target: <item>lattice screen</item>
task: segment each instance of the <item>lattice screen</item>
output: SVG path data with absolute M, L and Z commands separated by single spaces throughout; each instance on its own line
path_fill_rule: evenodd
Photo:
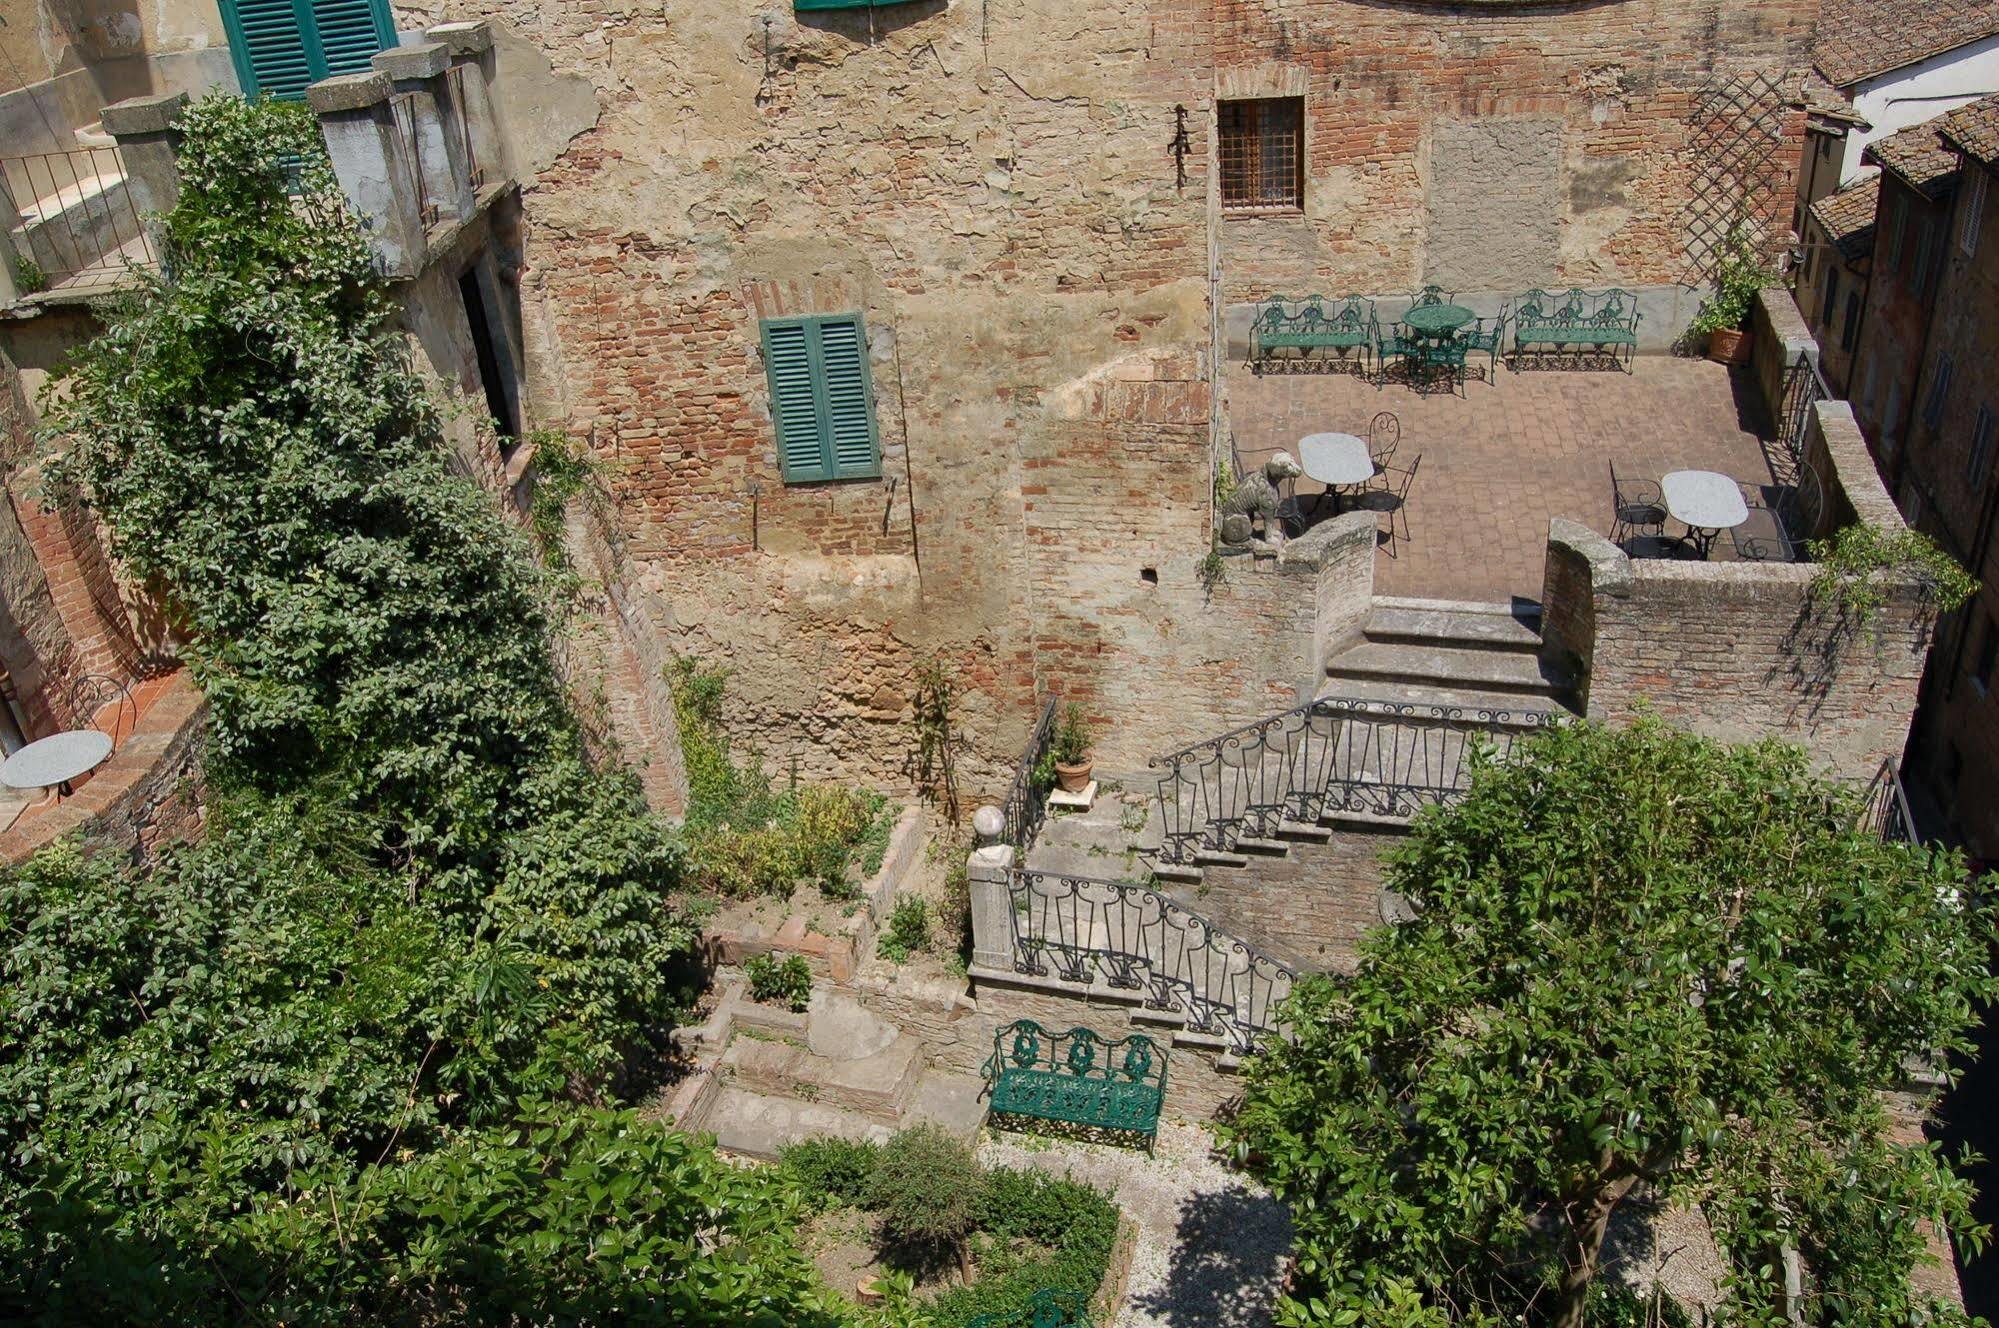
M 1682 218 L 1689 281 L 1698 284 L 1710 279 L 1731 229 L 1740 222 L 1750 243 L 1768 259 L 1774 259 L 1790 206 L 1796 143 L 1786 141 L 1783 131 L 1787 97 L 1778 81 L 1767 74 L 1756 73 L 1715 81 L 1700 89 L 1687 122 L 1693 167 L 1692 190 Z

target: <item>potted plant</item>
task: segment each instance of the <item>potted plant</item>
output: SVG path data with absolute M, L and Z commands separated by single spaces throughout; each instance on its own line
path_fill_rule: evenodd
M 1731 365 L 1747 364 L 1754 346 L 1747 327 L 1758 293 L 1766 287 L 1781 284 L 1781 278 L 1762 263 L 1740 227 L 1730 230 L 1715 276 L 1715 292 L 1701 306 L 1689 329 L 1695 336 L 1706 338 L 1706 353 L 1710 360 Z
M 1052 738 L 1051 748 L 1057 780 L 1065 792 L 1080 792 L 1087 788 L 1091 780 L 1093 761 L 1090 749 L 1090 734 L 1082 706 L 1075 702 L 1069 702 Z

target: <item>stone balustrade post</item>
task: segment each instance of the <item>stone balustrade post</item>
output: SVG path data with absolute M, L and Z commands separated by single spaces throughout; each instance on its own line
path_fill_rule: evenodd
M 189 99 L 185 92 L 131 97 L 102 108 L 102 128 L 116 138 L 125 176 L 124 185 L 131 205 L 138 216 L 153 260 L 163 260 L 163 225 L 160 218 L 177 204 L 179 188 L 176 156 L 180 141 L 179 118 Z
M 456 101 L 456 112 L 461 115 L 472 166 L 480 186 L 513 179 L 512 165 L 495 109 L 496 58 L 491 20 L 438 24 L 427 31 L 429 40 L 446 46 L 452 63 L 446 77 L 457 79 L 461 95 Z
M 426 255 L 426 234 L 418 206 L 417 184 L 410 173 L 406 152 L 398 143 L 399 130 L 390 106 L 391 82 L 379 73 L 353 73 L 323 80 L 307 88 L 307 103 L 317 115 L 335 174 L 352 212 L 366 234 L 385 276 L 413 276 L 421 269 Z
M 1009 845 L 991 841 L 1004 821 L 997 808 L 986 807 L 975 814 L 974 825 L 983 843 L 971 852 L 968 864 L 969 909 L 973 934 L 973 966 L 1012 972 L 1014 965 L 1013 917 L 1008 884 L 1014 864 L 1015 850 Z
M 21 225 L 21 217 L 13 205 L 6 190 L 0 188 L 0 311 L 12 307 L 27 293 L 19 288 L 16 261 L 17 249 L 12 239 L 13 232 Z
M 444 43 L 428 42 L 383 50 L 373 57 L 374 70 L 390 80 L 399 123 L 413 148 L 413 169 L 420 186 L 420 202 L 435 211 L 436 220 L 461 220 L 472 215 L 475 205 L 462 127 L 442 83 L 452 61 L 448 47 Z

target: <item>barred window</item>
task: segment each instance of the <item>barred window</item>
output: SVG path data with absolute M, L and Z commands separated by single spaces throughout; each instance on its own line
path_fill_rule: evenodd
M 1982 488 L 1990 472 L 1993 458 L 1995 427 L 1995 418 L 1989 406 L 1981 406 L 1977 415 L 1970 452 L 1967 460 L 1966 479 L 1969 486 L 1975 490 Z
M 1303 98 L 1274 98 L 1220 102 L 1218 108 L 1221 199 L 1224 209 L 1303 209 Z

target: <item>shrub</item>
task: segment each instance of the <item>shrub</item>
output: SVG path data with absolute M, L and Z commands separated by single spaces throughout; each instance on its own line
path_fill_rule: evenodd
M 744 964 L 752 999 L 765 1003 L 783 1003 L 795 1011 L 803 1011 L 809 1004 L 812 980 L 809 966 L 802 956 L 792 955 L 780 960 L 773 954 L 751 956 Z
M 1119 1210 L 1104 1193 L 1087 1185 L 1026 1170 L 995 1168 L 986 1173 L 976 1226 L 981 1233 L 981 1276 L 971 1285 L 946 1290 L 929 1306 L 936 1328 L 961 1328 L 977 1316 L 1025 1310 L 1034 1291 L 1044 1287 L 1093 1297 L 1101 1287 L 1117 1239 Z
M 829 1136 L 809 1139 L 786 1146 L 780 1151 L 780 1168 L 808 1200 L 818 1207 L 861 1206 L 865 1201 L 868 1181 L 879 1159 L 880 1147 L 869 1140 L 852 1140 Z
M 930 922 L 928 906 L 923 897 L 909 896 L 898 901 L 890 915 L 889 924 L 878 947 L 879 953 L 897 964 L 906 962 L 911 952 L 927 948 L 930 941 Z
M 1079 764 L 1089 756 L 1092 735 L 1082 706 L 1076 702 L 1069 702 L 1064 708 L 1061 720 L 1052 738 L 1051 752 L 1056 762 L 1067 765 Z
M 898 1132 L 884 1145 L 866 1188 L 867 1205 L 881 1213 L 884 1239 L 920 1248 L 953 1249 L 969 1274 L 969 1263 L 964 1242 L 983 1210 L 984 1176 L 970 1145 L 928 1122 Z

